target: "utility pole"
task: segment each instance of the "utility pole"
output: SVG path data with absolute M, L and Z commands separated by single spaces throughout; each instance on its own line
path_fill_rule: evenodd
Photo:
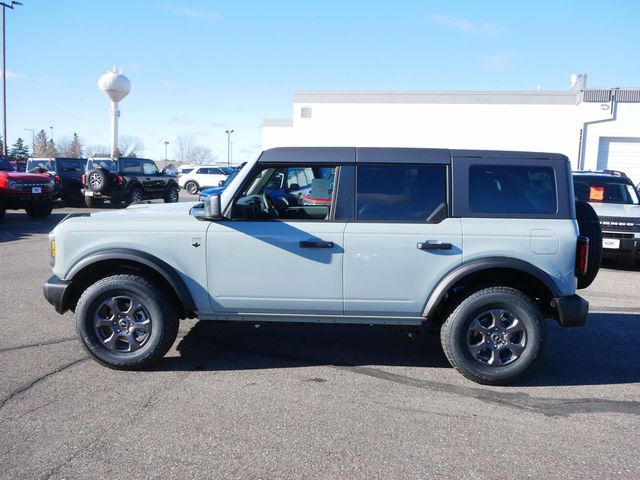
M 6 64 L 5 31 L 5 14 L 6 8 L 13 9 L 15 5 L 22 5 L 22 3 L 12 0 L 10 4 L 4 2 L 0 2 L 2 9 L 2 73 L 3 95 L 3 155 L 7 157 L 7 126 L 6 103 Z
M 165 162 L 168 160 L 167 155 L 167 148 L 169 143 L 170 145 L 170 142 L 168 141 L 164 141 L 165 149 L 165 159 L 164 157 Z
M 234 130 L 225 130 L 226 135 L 227 133 L 228 141 L 228 165 L 230 165 L 231 161 L 231 144 L 230 137 Z
M 32 157 L 34 156 L 35 146 L 35 129 L 30 129 L 26 128 L 23 130 L 28 131 L 30 131 L 32 134 Z

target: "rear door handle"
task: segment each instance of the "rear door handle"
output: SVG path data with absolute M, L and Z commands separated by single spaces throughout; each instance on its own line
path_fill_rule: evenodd
M 430 240 L 425 241 L 427 242 L 421 242 L 417 243 L 417 248 L 420 250 L 452 250 L 452 244 L 450 243 L 438 241 Z
M 313 240 L 309 240 L 305 241 L 300 241 L 298 245 L 302 248 L 333 248 L 334 246 L 334 242 L 329 241 Z

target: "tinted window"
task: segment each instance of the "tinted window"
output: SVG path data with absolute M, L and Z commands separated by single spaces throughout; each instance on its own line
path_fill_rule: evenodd
M 547 167 L 504 165 L 472 165 L 469 171 L 469 194 L 470 210 L 476 213 L 551 214 L 557 212 L 556 183 L 553 168 Z
M 62 173 L 83 173 L 85 166 L 85 161 L 82 159 L 60 159 L 58 161 L 59 171 Z
M 373 165 L 369 166 L 357 166 L 357 220 L 375 221 L 425 222 L 438 208 L 441 204 L 446 203 L 446 167 L 438 165 L 412 165 L 408 166 L 392 165 Z
M 141 168 L 140 161 L 138 160 L 133 160 L 129 159 L 127 160 L 122 160 L 122 171 L 125 173 L 141 173 Z

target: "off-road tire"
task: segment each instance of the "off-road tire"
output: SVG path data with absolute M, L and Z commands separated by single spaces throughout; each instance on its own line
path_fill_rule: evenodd
M 142 190 L 139 187 L 135 186 L 133 187 L 132 187 L 127 198 L 126 202 L 125 202 L 127 206 L 133 204 L 137 203 L 141 203 L 144 199 L 144 195 Z
M 85 196 L 85 200 L 84 198 L 85 203 L 88 208 L 99 208 L 103 206 L 104 204 L 104 199 L 100 199 L 88 196 Z
M 179 202 L 179 189 L 177 186 L 173 185 L 174 186 L 169 187 L 163 198 L 165 203 L 174 203 Z
M 589 241 L 588 263 L 587 270 L 584 276 L 578 278 L 578 289 L 583 289 L 588 287 L 593 282 L 597 275 L 599 270 L 602 258 L 602 234 L 601 225 L 597 214 L 591 205 L 585 202 L 575 202 L 576 214 L 580 235 L 588 237 Z
M 84 205 L 84 196 L 82 192 L 80 184 L 73 184 L 68 187 L 63 199 L 66 206 L 72 206 L 76 207 Z
M 110 176 L 109 172 L 102 168 L 98 168 L 88 172 L 86 175 L 86 185 L 88 189 L 97 192 L 103 192 L 107 189 L 110 182 Z
M 76 330 L 83 346 L 98 362 L 110 368 L 124 370 L 137 370 L 149 368 L 160 360 L 172 346 L 177 336 L 179 324 L 176 306 L 169 301 L 167 293 L 141 276 L 121 274 L 101 279 L 86 289 L 81 296 L 76 307 Z M 148 336 L 138 349 L 131 352 L 108 347 L 103 334 L 105 328 L 109 328 L 119 341 L 127 338 L 123 332 L 114 330 L 120 326 L 110 327 L 96 327 L 96 318 L 100 318 L 106 302 L 114 298 L 129 298 L 137 300 L 148 315 L 150 332 Z
M 47 203 L 30 206 L 25 208 L 26 213 L 33 219 L 42 219 L 48 217 L 51 213 L 53 209 L 53 205 L 52 201 Z
M 193 195 L 197 194 L 199 190 L 199 188 L 198 184 L 194 181 L 188 181 L 185 185 L 185 190 L 189 193 Z
M 546 330 L 543 315 L 535 302 L 518 290 L 503 286 L 494 286 L 478 290 L 463 298 L 449 315 L 441 330 L 441 341 L 444 352 L 451 365 L 465 377 L 480 384 L 497 385 L 506 385 L 519 381 L 531 373 L 538 365 L 543 350 Z M 491 355 L 493 343 L 489 340 L 495 335 L 499 337 L 502 326 L 498 329 L 488 328 L 486 335 L 482 335 L 479 340 L 471 334 L 478 319 L 487 319 L 487 312 L 504 312 L 510 315 L 495 315 L 505 323 L 517 319 L 524 330 L 519 342 L 524 343 L 521 353 L 504 365 L 500 359 L 496 367 L 481 360 L 486 355 Z M 506 343 L 499 345 L 501 352 L 514 352 L 507 347 L 517 332 L 512 332 L 503 337 Z M 471 352 L 478 348 L 476 355 Z

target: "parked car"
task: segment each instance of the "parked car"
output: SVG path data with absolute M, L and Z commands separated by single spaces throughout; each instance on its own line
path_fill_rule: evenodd
M 202 321 L 227 321 L 397 325 L 416 328 L 426 324 L 441 327 L 442 346 L 449 361 L 461 374 L 478 383 L 505 384 L 524 378 L 539 363 L 545 344 L 546 319 L 550 317 L 566 328 L 585 325 L 589 303 L 576 294 L 576 288 L 586 288 L 598 273 L 598 263 L 589 261 L 601 248 L 598 217 L 588 203 L 574 202 L 569 159 L 560 154 L 429 149 L 326 148 L 274 148 L 247 165 L 223 195 L 210 195 L 204 202 L 170 205 L 139 205 L 122 212 L 107 212 L 66 218 L 50 233 L 53 275 L 44 285 L 44 296 L 60 314 L 75 310 L 77 332 L 86 351 L 104 366 L 120 369 L 145 369 L 161 359 L 175 341 L 180 318 L 198 318 Z M 283 173 L 308 169 L 336 178 L 331 204 L 309 205 L 276 205 L 267 188 L 272 185 L 284 186 Z
M 638 191 L 631 180 L 623 172 L 611 170 L 601 171 L 578 171 L 573 174 L 575 195 L 577 200 L 590 203 L 598 215 L 603 234 L 603 257 L 608 258 L 624 258 L 634 260 L 640 267 L 640 203 Z
M 226 180 L 230 173 L 222 167 L 212 166 L 201 166 L 195 168 L 187 173 L 180 174 L 178 177 L 179 186 L 191 194 L 197 194 L 201 189 L 219 186 L 220 182 Z
M 87 207 L 94 208 L 101 206 L 106 199 L 117 206 L 126 205 L 152 199 L 162 199 L 167 203 L 179 202 L 179 189 L 176 178 L 159 170 L 153 160 L 136 158 L 95 158 L 87 160 L 86 173 L 83 177 L 83 192 Z
M 217 194 L 221 194 L 229 185 L 238 174 L 239 172 L 246 163 L 245 161 L 241 166 L 237 167 L 232 167 L 228 177 L 226 179 L 219 182 L 219 186 L 207 188 L 200 191 L 200 201 L 207 197 L 211 195 Z
M 38 174 L 17 172 L 7 159 L 0 156 L 0 220 L 5 214 L 6 210 L 17 210 L 24 209 L 31 218 L 44 218 L 50 215 L 53 208 L 54 182 L 48 174 Z
M 56 158 L 31 158 L 27 161 L 26 170 L 31 173 L 47 173 L 53 178 L 55 185 L 55 192 L 54 199 L 59 198 L 63 199 L 67 204 L 75 206 L 84 205 L 84 197 L 82 193 L 82 177 L 84 173 L 87 160 L 80 158 L 67 158 L 60 157 Z

